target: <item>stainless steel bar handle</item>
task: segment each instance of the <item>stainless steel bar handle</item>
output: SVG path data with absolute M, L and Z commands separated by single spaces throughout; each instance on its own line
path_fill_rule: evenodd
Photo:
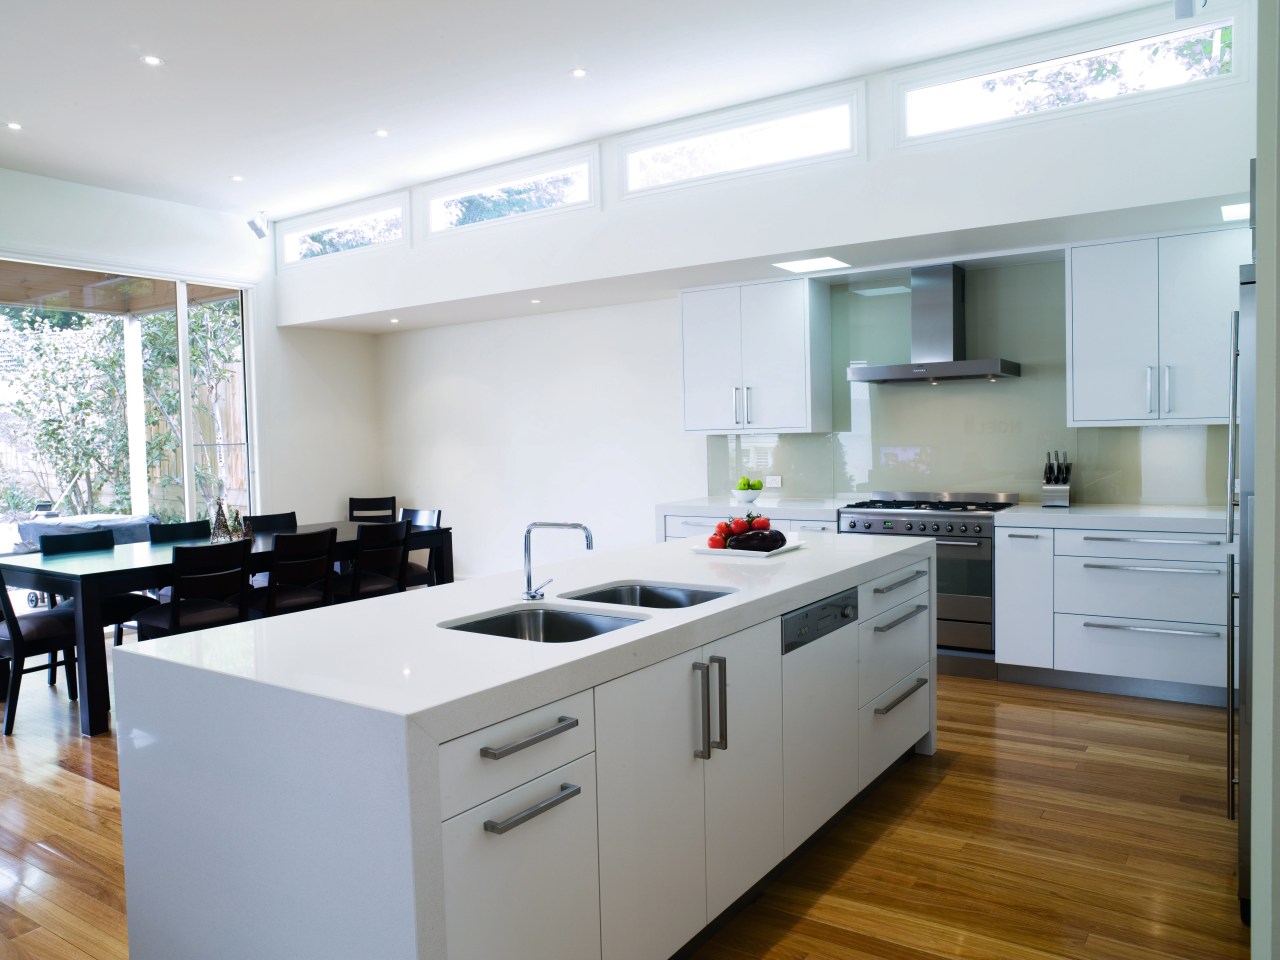
M 928 575 L 928 570 L 918 570 L 913 572 L 904 578 L 887 585 L 875 587 L 872 592 L 877 595 L 890 593 L 916 580 Z
M 744 407 L 744 422 L 749 425 L 752 421 L 751 414 L 751 387 L 747 386 L 744 391 L 745 400 Z
M 926 605 L 916 605 L 913 610 L 907 613 L 887 624 L 877 625 L 873 628 L 874 632 L 881 633 L 885 633 L 892 630 L 930 608 Z
M 1235 633 L 1236 625 L 1235 604 L 1239 595 L 1235 589 L 1235 557 L 1233 553 L 1228 558 L 1229 587 L 1228 592 L 1226 659 L 1227 766 L 1227 814 L 1229 819 L 1236 820 L 1236 787 L 1237 781 L 1235 739 Z
M 1238 427 L 1239 341 L 1240 313 L 1236 311 L 1232 313 L 1229 388 L 1228 443 L 1227 454 L 1226 529 L 1225 534 L 1228 544 L 1234 541 L 1234 507 L 1239 504 L 1236 498 L 1235 487 L 1238 451 Z
M 732 394 L 731 399 L 733 410 L 734 424 L 740 424 L 742 422 L 739 411 L 739 395 L 741 387 L 732 387 Z
M 1150 413 L 1154 412 L 1152 389 L 1153 385 L 1153 366 L 1146 366 L 1146 388 L 1147 408 L 1146 412 Z
M 1164 369 L 1162 388 L 1162 395 L 1164 410 L 1165 413 L 1172 413 L 1171 390 L 1171 377 L 1172 365 L 1164 365 Z
M 714 528 L 718 521 L 712 520 L 690 520 L 686 519 L 681 521 L 682 526 L 686 526 L 700 528 Z
M 982 545 L 980 541 L 966 541 L 944 540 L 936 540 L 937 544 L 943 546 L 955 546 L 972 547 L 976 548 Z
M 1087 621 L 1082 625 L 1088 628 L 1092 628 L 1144 633 L 1186 636 L 1196 636 L 1210 638 L 1219 638 L 1222 634 L 1216 631 L 1205 631 L 1144 627 L 1119 624 L 1092 622 Z
M 1031 539 L 1039 539 L 1040 535 L 1036 534 L 1009 533 L 1008 538 Z
M 1132 543 L 1191 545 L 1210 545 L 1214 546 L 1221 545 L 1223 541 L 1217 540 L 1190 539 L 1152 538 L 1092 536 L 1086 535 L 1082 538 L 1084 541 L 1103 542 Z
M 484 759 L 499 760 L 579 726 L 579 719 L 567 716 L 560 716 L 554 725 L 532 735 L 499 747 L 493 747 L 485 746 L 480 748 L 479 753 Z
M 562 783 L 558 792 L 549 797 L 502 821 L 486 820 L 483 825 L 486 832 L 501 835 L 541 815 L 581 793 L 581 787 L 570 783 Z
M 699 681 L 701 701 L 700 718 L 700 749 L 695 749 L 694 756 L 700 759 L 709 759 L 711 755 L 710 712 L 710 687 L 709 664 L 696 661 L 693 665 L 693 670 L 700 675 Z
M 719 704 L 718 716 L 719 732 L 719 739 L 710 741 L 710 746 L 715 749 L 727 750 L 728 743 L 727 732 L 728 721 L 727 698 L 727 659 L 718 655 L 709 658 L 710 664 L 719 668 L 719 680 L 718 684 Z
M 903 702 L 928 683 L 928 679 L 923 677 L 918 677 L 912 687 L 901 694 L 888 704 L 882 707 L 875 707 L 873 713 L 878 716 L 882 716 L 888 714 Z
M 1222 575 L 1222 571 L 1215 569 L 1161 567 L 1134 565 L 1118 565 L 1086 563 L 1082 566 L 1087 569 L 1097 569 L 1127 571 L 1167 573 L 1180 574 Z

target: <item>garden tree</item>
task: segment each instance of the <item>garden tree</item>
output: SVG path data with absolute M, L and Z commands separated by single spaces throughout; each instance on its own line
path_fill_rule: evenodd
M 125 393 L 123 321 L 120 317 L 85 314 L 42 314 L 38 308 L 0 308 L 9 325 L 0 325 L 0 343 L 10 360 L 9 400 L 0 405 L 0 435 L 16 450 L 43 498 L 63 501 L 63 512 L 130 511 L 128 445 Z M 179 397 L 176 314 L 171 310 L 142 317 L 143 379 L 147 433 L 146 464 L 152 485 L 181 487 Z M 220 410 L 242 354 L 239 300 L 190 305 L 188 322 L 193 386 L 193 422 L 196 443 L 221 441 Z M 195 478 L 198 495 L 205 504 L 220 493 L 217 464 L 197 461 Z M 4 498 L 17 507 L 21 499 L 12 493 L 14 466 L 6 464 L 10 489 Z M 181 498 L 175 508 L 156 507 L 162 515 L 181 516 Z

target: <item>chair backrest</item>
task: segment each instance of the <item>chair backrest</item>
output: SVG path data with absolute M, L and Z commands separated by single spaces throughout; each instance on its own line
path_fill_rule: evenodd
M 151 524 L 148 529 L 151 543 L 170 543 L 179 541 L 207 539 L 211 536 L 211 522 L 207 519 L 175 523 Z
M 331 528 L 303 534 L 293 533 L 277 533 L 273 538 L 273 548 L 268 587 L 267 613 L 274 613 L 277 594 L 280 587 L 304 587 L 321 582 L 325 605 L 332 602 L 333 590 L 334 562 L 336 551 L 336 528 Z
M 442 510 L 437 509 L 399 508 L 399 519 L 408 520 L 411 526 L 434 527 L 439 527 L 441 523 Z
M 110 530 L 92 530 L 66 534 L 44 534 L 39 537 L 40 550 L 44 554 L 50 556 L 67 553 L 114 549 L 114 533 Z
M 175 546 L 173 550 L 172 573 L 172 594 L 170 604 L 170 629 L 176 632 L 182 627 L 182 600 L 214 600 L 238 606 L 238 619 L 247 619 L 249 595 L 249 560 L 252 549 L 252 540 L 241 540 L 197 546 Z
M 23 635 L 21 621 L 14 608 L 1 573 L 0 575 L 0 605 L 8 635 L 7 643 L 0 639 L 0 649 L 4 649 L 4 656 L 8 657 L 14 655 L 22 657 L 44 653 L 67 646 L 75 646 L 75 619 L 71 616 L 47 618 L 43 622 L 45 629 L 39 640 L 29 641 Z M 63 630 L 61 634 L 47 630 L 51 624 L 60 624 Z
M 357 529 L 355 552 L 352 562 L 352 575 L 351 596 L 358 597 L 364 593 L 363 580 L 364 574 L 372 572 L 395 580 L 399 591 L 407 590 L 408 568 L 408 521 L 402 520 L 386 523 L 361 524 Z
M 370 523 L 377 522 L 392 523 L 396 521 L 396 499 L 393 495 L 389 497 L 350 497 L 348 520 L 354 522 Z
M 245 515 L 241 518 L 243 523 L 251 525 L 252 529 L 255 534 L 283 532 L 288 533 L 296 532 L 298 524 L 295 510 L 285 513 L 281 513 L 257 515 Z

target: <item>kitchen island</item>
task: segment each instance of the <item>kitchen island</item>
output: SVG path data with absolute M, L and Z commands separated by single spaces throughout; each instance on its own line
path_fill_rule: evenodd
M 856 586 L 860 601 L 842 635 L 854 638 L 846 674 L 820 669 L 812 674 L 848 694 L 858 728 L 831 731 L 854 755 L 826 757 L 827 766 L 853 768 L 846 801 L 906 750 L 932 753 L 935 739 L 932 542 L 815 534 L 794 552 L 763 558 L 698 554 L 684 541 L 590 556 L 533 571 L 554 578 L 543 602 L 523 603 L 521 576 L 513 573 L 119 648 L 115 655 L 116 711 L 131 956 L 137 959 L 259 957 L 493 958 L 513 942 L 520 957 L 666 957 L 795 847 L 788 799 L 804 796 L 804 783 L 786 783 L 783 772 L 823 745 L 786 742 L 787 718 L 813 691 L 785 693 L 780 616 Z M 694 846 L 706 893 L 675 918 L 660 910 L 639 919 L 661 936 L 635 943 L 627 910 L 688 871 L 664 860 L 671 845 L 636 828 L 637 861 L 615 828 L 634 803 L 664 811 L 684 830 L 676 849 Z M 478 615 L 531 607 L 629 618 L 636 622 L 589 639 L 552 645 L 449 629 Z M 643 608 L 571 599 L 589 588 L 626 582 L 696 586 L 728 593 L 693 607 Z M 714 860 L 762 834 L 774 837 L 752 861 L 741 891 L 716 889 Z M 647 783 L 657 801 L 646 803 L 628 777 L 651 768 L 646 758 L 676 765 L 671 783 Z M 666 722 L 681 741 L 669 750 L 658 734 Z M 784 658 L 798 667 L 806 650 L 823 653 L 817 641 Z

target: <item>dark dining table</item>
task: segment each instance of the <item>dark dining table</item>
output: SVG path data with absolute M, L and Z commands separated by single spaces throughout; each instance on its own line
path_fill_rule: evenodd
M 0 555 L 0 570 L 6 587 L 23 588 L 75 598 L 75 613 L 80 714 L 82 735 L 94 735 L 108 731 L 110 706 L 106 654 L 100 611 L 102 597 L 118 593 L 163 587 L 170 582 L 173 547 L 205 544 L 205 540 L 158 544 L 140 542 L 117 544 L 113 549 L 46 556 L 39 552 Z M 453 582 L 452 528 L 416 526 L 410 528 L 410 550 L 431 549 L 431 563 L 438 584 Z M 305 533 L 332 527 L 337 529 L 337 559 L 344 560 L 354 555 L 358 523 L 345 520 L 299 525 L 296 532 Z M 270 565 L 274 533 L 256 534 L 251 559 L 251 572 L 265 571 Z

